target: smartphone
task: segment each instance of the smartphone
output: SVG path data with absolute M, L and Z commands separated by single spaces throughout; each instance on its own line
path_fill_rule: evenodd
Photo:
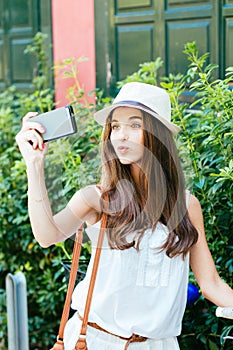
M 77 132 L 77 127 L 73 110 L 72 106 L 68 105 L 69 106 L 61 107 L 56 109 L 39 115 L 28 119 L 28 122 L 37 122 L 41 124 L 46 130 L 42 135 L 44 142 L 45 142 L 65 137 L 73 134 Z

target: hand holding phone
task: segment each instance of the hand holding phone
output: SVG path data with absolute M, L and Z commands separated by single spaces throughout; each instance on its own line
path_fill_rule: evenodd
M 26 121 L 29 122 L 37 122 L 42 125 L 45 129 L 45 131 L 42 135 L 44 142 L 45 142 L 65 137 L 73 134 L 77 132 L 77 127 L 72 106 L 68 106 L 62 107 L 56 109 L 39 115 L 31 118 Z

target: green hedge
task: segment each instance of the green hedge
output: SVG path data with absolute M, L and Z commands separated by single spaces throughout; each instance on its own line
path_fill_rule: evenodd
M 190 61 L 190 66 L 186 75 L 171 75 L 166 78 L 159 77 L 159 69 L 162 64 L 161 59 L 140 65 L 139 70 L 118 84 L 118 88 L 126 81 L 136 80 L 161 85 L 169 91 L 172 100 L 173 112 L 173 119 L 181 125 L 182 131 L 176 140 L 184 163 L 184 169 L 187 175 L 187 186 L 198 197 L 202 204 L 208 241 L 220 274 L 227 282 L 232 284 L 233 261 L 232 252 L 233 243 L 231 232 L 233 214 L 232 205 L 233 171 L 232 150 L 232 92 L 229 88 L 229 82 L 233 80 L 233 68 L 228 68 L 225 80 L 214 80 L 212 76 L 216 66 L 206 64 L 207 54 L 199 58 L 195 43 L 188 43 L 185 49 L 185 53 Z M 72 247 L 72 240 L 43 250 L 34 239 L 30 227 L 27 210 L 27 188 L 25 165 L 17 148 L 14 137 L 20 128 L 21 117 L 29 110 L 47 111 L 53 107 L 53 92 L 48 86 L 46 75 L 48 71 L 43 49 L 43 36 L 38 34 L 33 45 L 27 51 L 36 55 L 39 63 L 38 75 L 33 82 L 33 92 L 29 94 L 21 94 L 12 87 L 0 95 L 1 150 L 0 159 L 2 169 L 0 174 L 1 204 L 0 279 L 1 318 L 0 323 L 0 337 L 5 340 L 5 350 L 7 340 L 5 290 L 5 278 L 7 273 L 24 272 L 27 280 L 30 341 L 30 349 L 49 349 L 55 338 L 64 300 L 66 286 L 64 270 L 61 265 L 61 261 L 68 258 Z M 77 79 L 79 65 L 83 62 L 72 58 L 63 62 L 57 69 L 63 70 L 64 77 L 74 78 L 74 84 L 68 91 L 69 98 L 74 107 L 79 131 L 78 135 L 51 143 L 46 161 L 46 177 L 52 204 L 54 211 L 61 209 L 73 193 L 82 186 L 99 181 L 98 141 L 101 131 L 92 118 L 93 105 L 88 103 Z M 215 317 L 213 305 L 201 297 L 186 310 L 183 325 L 183 332 L 179 340 L 182 349 L 230 349 L 230 344 L 220 345 L 220 337 L 223 331 L 229 332 L 231 325 L 227 320 L 220 320 Z M 110 98 L 104 98 L 102 92 L 96 91 L 98 109 L 109 103 Z M 192 105 L 182 102 L 184 94 L 188 91 L 195 91 L 195 97 Z M 83 251 L 83 259 L 89 259 L 90 247 L 86 242 Z M 190 272 L 190 281 L 194 283 L 193 276 Z

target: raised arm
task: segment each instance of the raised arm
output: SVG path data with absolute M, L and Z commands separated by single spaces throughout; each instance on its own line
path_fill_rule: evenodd
M 204 225 L 202 211 L 200 204 L 196 197 L 191 196 L 189 207 L 188 209 L 190 218 L 192 222 L 197 229 L 199 233 L 198 241 L 195 245 L 191 250 L 190 255 L 190 262 L 192 270 L 199 285 L 203 296 L 218 306 L 227 307 L 233 307 L 233 291 L 220 277 L 216 269 L 214 262 L 207 244 L 206 238 L 204 230 Z
M 45 131 L 40 124 L 31 122 L 27 123 L 28 119 L 36 115 L 38 113 L 29 113 L 24 117 L 21 131 L 17 134 L 16 139 L 20 150 L 25 160 L 27 168 L 28 186 L 28 208 L 31 225 L 34 236 L 41 246 L 46 247 L 58 242 L 63 241 L 69 237 L 81 226 L 82 222 L 95 214 L 100 206 L 99 204 L 100 196 L 94 186 L 87 187 L 77 192 L 64 209 L 55 215 L 52 212 L 45 183 L 44 172 L 44 161 L 47 149 L 44 145 L 43 140 L 40 134 Z

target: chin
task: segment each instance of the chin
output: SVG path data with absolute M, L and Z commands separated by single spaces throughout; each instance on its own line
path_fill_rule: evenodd
M 128 165 L 136 164 L 140 164 L 140 160 L 136 159 L 130 159 L 122 158 L 118 158 L 121 164 Z
M 121 159 L 119 158 L 120 163 L 126 165 L 132 164 L 133 162 L 127 159 Z

